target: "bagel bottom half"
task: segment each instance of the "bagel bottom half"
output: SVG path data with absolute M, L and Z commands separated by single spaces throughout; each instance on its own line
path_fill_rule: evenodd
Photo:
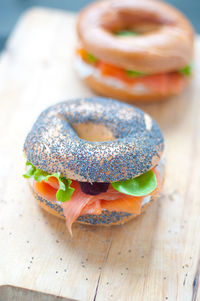
M 117 99 L 131 103 L 135 103 L 140 102 L 146 103 L 154 101 L 160 101 L 172 96 L 179 94 L 180 93 L 172 93 L 171 91 L 167 91 L 163 93 L 156 92 L 154 91 L 150 91 L 150 90 L 142 92 L 142 90 L 138 93 L 134 92 L 134 90 L 129 89 L 129 90 L 124 87 L 119 88 L 104 81 L 92 75 L 89 76 L 82 79 L 93 91 L 102 96 L 104 96 L 112 98 Z M 183 85 L 182 90 L 185 88 L 188 83 L 188 79 L 187 78 L 183 78 Z
M 129 221 L 138 216 L 138 215 L 126 212 L 121 212 L 113 211 L 111 212 L 106 210 L 102 210 L 104 211 L 99 215 L 88 215 L 90 214 L 79 216 L 78 219 L 75 221 L 82 224 L 100 226 L 108 226 L 124 224 Z M 50 201 L 44 198 L 34 191 L 33 187 L 30 181 L 29 180 L 29 185 L 32 192 L 36 200 L 42 209 L 55 216 L 62 219 L 65 219 L 63 212 L 62 206 L 57 203 L 53 202 Z M 163 175 L 162 180 L 159 189 L 156 190 L 156 193 L 153 194 L 148 202 L 142 206 L 141 214 L 145 211 L 148 206 L 152 204 L 152 202 L 158 198 L 162 189 L 163 184 L 164 180 L 164 176 Z

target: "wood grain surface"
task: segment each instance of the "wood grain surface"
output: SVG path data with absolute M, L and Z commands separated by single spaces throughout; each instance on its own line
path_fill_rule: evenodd
M 77 77 L 73 68 L 74 47 L 76 42 L 75 33 L 75 16 L 65 12 L 46 10 L 37 8 L 27 12 L 21 19 L 9 40 L 7 46 L 0 59 L 0 206 L 0 300 L 49 300 L 44 293 L 73 300 L 94 301 L 144 301 L 191 301 L 200 300 L 199 285 L 200 259 L 200 198 L 199 194 L 200 180 L 199 175 L 200 159 L 200 44 L 197 37 L 194 64 L 194 76 L 189 87 L 182 95 L 159 104 L 139 106 L 155 118 L 163 131 L 166 141 L 166 179 L 163 192 L 159 200 L 151 205 L 145 214 L 126 225 L 107 228 L 90 227 L 77 225 L 73 226 L 73 239 L 66 231 L 64 222 L 44 212 L 35 201 L 23 176 L 25 161 L 22 150 L 25 137 L 41 110 L 59 101 L 81 96 L 93 95 Z

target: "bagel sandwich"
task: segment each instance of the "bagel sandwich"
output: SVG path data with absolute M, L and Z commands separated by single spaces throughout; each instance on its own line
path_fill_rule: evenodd
M 170 96 L 177 95 L 186 87 L 192 74 L 192 64 L 194 37 L 193 27 L 184 15 L 172 6 L 161 1 L 153 0 L 102 0 L 91 4 L 81 11 L 78 18 L 77 25 L 77 32 L 79 43 L 76 50 L 75 63 L 75 68 L 78 74 L 88 86 L 98 94 L 104 96 L 130 102 L 146 102 L 160 100 Z
M 164 140 L 161 132 L 157 124 L 149 115 L 134 107 L 111 99 L 101 98 L 82 98 L 59 103 L 46 109 L 38 118 L 26 138 L 24 145 L 24 151 L 26 158 L 26 170 L 24 177 L 28 179 L 31 190 L 35 198 L 42 208 L 54 215 L 65 220 L 67 228 L 72 234 L 72 223 L 77 222 L 92 225 L 101 225 L 106 226 L 122 224 L 141 214 L 152 201 L 158 197 L 162 188 L 164 176 L 164 163 L 163 159 Z

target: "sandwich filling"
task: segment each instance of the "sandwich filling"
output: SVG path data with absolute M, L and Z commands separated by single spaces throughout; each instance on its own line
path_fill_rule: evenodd
M 104 210 L 120 212 L 127 212 L 135 215 L 139 215 L 143 206 L 151 200 L 151 197 L 159 193 L 162 181 L 162 159 L 157 166 L 143 174 L 130 180 L 111 183 L 94 183 L 82 182 L 71 180 L 61 176 L 60 173 L 49 174 L 37 168 L 27 161 L 27 171 L 24 177 L 27 178 L 32 179 L 32 187 L 34 192 L 50 202 L 57 203 L 62 206 L 64 215 L 66 219 L 66 225 L 68 230 L 72 235 L 72 225 L 76 220 L 80 216 L 88 214 L 91 215 L 100 215 Z
M 90 76 L 93 76 L 99 80 L 106 83 L 111 86 L 118 88 L 130 90 L 137 94 L 156 93 L 163 95 L 167 93 L 176 94 L 182 91 L 185 81 L 185 77 L 190 77 L 192 72 L 190 64 L 181 69 L 177 71 L 155 74 L 148 74 L 140 72 L 133 70 L 126 70 L 122 68 L 112 65 L 99 59 L 92 54 L 87 52 L 84 48 L 77 48 L 77 58 L 75 64 L 77 70 L 81 77 L 86 78 Z

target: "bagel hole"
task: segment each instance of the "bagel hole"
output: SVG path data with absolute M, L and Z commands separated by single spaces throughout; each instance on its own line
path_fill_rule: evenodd
M 164 24 L 173 24 L 172 20 L 165 19 L 160 16 L 156 13 L 152 12 L 148 12 L 137 10 L 134 11 L 126 9 L 117 11 L 116 12 L 113 8 L 113 11 L 109 11 L 102 19 L 102 27 L 107 31 L 114 35 L 128 37 L 152 33 L 159 30 Z
M 111 33 L 118 36 L 131 37 L 141 35 L 149 34 L 157 31 L 160 29 L 161 25 L 157 24 L 143 23 L 139 23 L 141 24 L 137 24 L 129 28 L 130 27 L 127 27 L 121 28 Z
M 115 140 L 115 138 L 111 130 L 107 127 L 101 124 L 97 124 L 90 122 L 86 123 L 81 123 L 71 124 L 72 127 L 78 136 L 80 138 L 87 141 L 94 142 L 102 142 L 106 141 Z

